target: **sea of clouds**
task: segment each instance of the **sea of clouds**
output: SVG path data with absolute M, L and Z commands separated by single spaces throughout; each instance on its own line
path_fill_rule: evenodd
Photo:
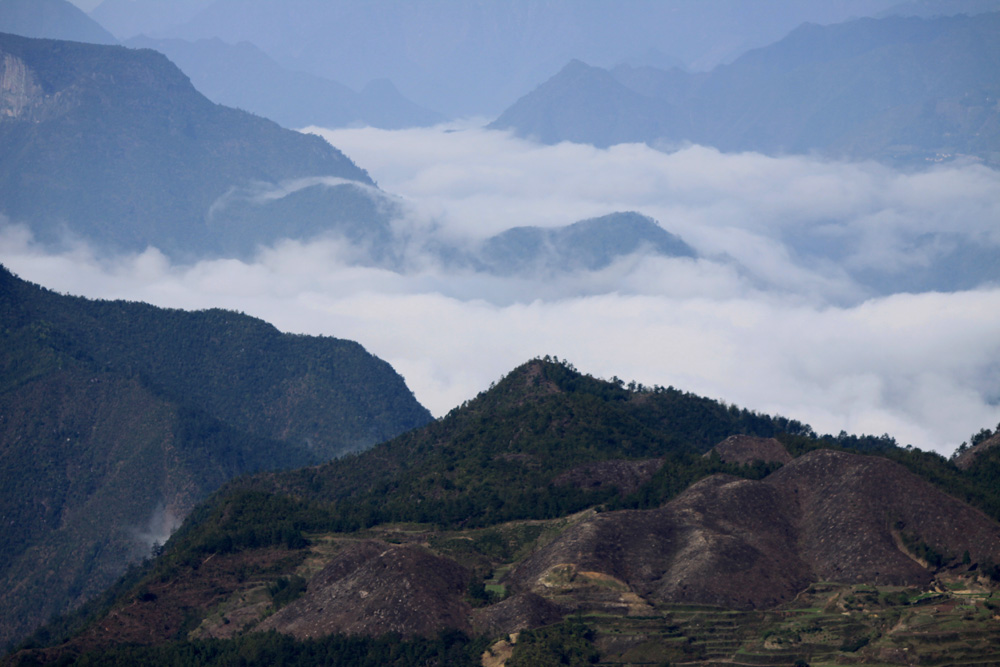
M 404 269 L 389 270 L 359 260 L 358 250 L 334 238 L 286 241 L 259 250 L 252 259 L 218 259 L 176 264 L 153 247 L 135 255 L 109 256 L 80 243 L 57 251 L 40 246 L 24 226 L 0 225 L 0 261 L 24 278 L 62 292 L 98 298 L 123 298 L 182 308 L 228 307 L 261 317 L 284 331 L 352 338 L 396 367 L 424 406 L 441 416 L 532 356 L 558 355 L 586 373 L 684 389 L 745 407 L 807 421 L 819 432 L 888 433 L 903 443 L 948 454 L 972 433 L 1000 422 L 1000 286 L 995 281 L 1000 253 L 1000 173 L 970 162 L 903 170 L 874 163 L 847 163 L 811 157 L 726 154 L 698 145 L 660 151 L 644 145 L 619 145 L 606 150 L 574 144 L 545 146 L 466 124 L 400 131 L 311 128 L 368 170 L 383 190 L 398 197 L 405 215 L 395 223 L 411 238 Z M 617 211 L 639 211 L 696 248 L 699 259 L 633 255 L 600 271 L 500 277 L 442 263 L 426 242 L 466 247 L 515 225 L 559 226 Z M 977 281 L 961 289 L 927 288 L 926 282 L 946 284 L 964 249 L 975 249 Z M 919 287 L 906 288 L 908 275 L 925 276 Z

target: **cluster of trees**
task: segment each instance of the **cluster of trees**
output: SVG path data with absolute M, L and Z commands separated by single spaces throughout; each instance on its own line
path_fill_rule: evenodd
M 131 667 L 135 665 L 182 667 L 270 667 L 278 664 L 287 667 L 312 667 L 316 665 L 349 665 L 357 667 L 478 667 L 487 642 L 481 639 L 474 640 L 459 631 L 443 631 L 436 637 L 428 638 L 387 635 L 375 638 L 336 635 L 315 639 L 298 640 L 275 632 L 247 634 L 234 639 L 218 640 L 177 641 L 157 646 L 121 646 L 78 656 L 66 656 L 54 665 L 75 665 L 79 667 Z
M 598 663 L 600 655 L 594 644 L 595 634 L 593 629 L 578 619 L 571 619 L 562 623 L 538 629 L 522 631 L 518 636 L 512 656 L 505 664 L 509 667 L 584 667 Z
M 993 437 L 996 433 L 1000 433 L 1000 424 L 998 424 L 995 431 L 988 428 L 984 428 L 972 436 L 969 441 L 963 441 L 953 454 L 951 458 L 954 460 L 964 452 Z

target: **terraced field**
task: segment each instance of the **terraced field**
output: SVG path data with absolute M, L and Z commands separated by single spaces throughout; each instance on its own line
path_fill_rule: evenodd
M 787 608 L 762 611 L 737 611 L 705 606 L 682 605 L 658 608 L 655 616 L 618 618 L 603 614 L 582 615 L 581 620 L 594 630 L 602 665 L 738 665 L 779 667 L 859 664 L 878 665 L 1000 665 L 1000 594 L 986 589 L 950 589 L 947 585 L 930 592 L 892 587 L 854 586 L 830 583 L 814 585 Z
M 788 604 L 773 609 L 742 611 L 707 605 L 656 605 L 640 597 L 615 578 L 570 569 L 555 572 L 546 597 L 569 615 L 562 624 L 581 624 L 588 629 L 587 641 L 597 650 L 600 666 L 660 665 L 790 667 L 834 665 L 1000 665 L 1000 592 L 984 578 L 940 570 L 931 589 L 820 582 L 812 585 Z M 348 539 L 332 535 L 311 535 L 312 549 L 294 572 L 308 579 L 361 537 L 386 543 L 419 545 L 452 558 L 485 580 L 485 589 L 494 602 L 511 594 L 503 582 L 508 571 L 526 556 L 590 514 L 586 513 L 554 521 L 520 522 L 485 530 L 437 532 L 420 525 L 383 527 Z M 220 613 L 209 614 L 196 635 L 227 636 L 221 617 L 244 619 L 248 628 L 271 613 L 266 582 L 247 583 L 251 590 L 229 600 Z M 483 662 L 499 667 L 513 654 L 516 665 L 517 645 L 503 640 Z

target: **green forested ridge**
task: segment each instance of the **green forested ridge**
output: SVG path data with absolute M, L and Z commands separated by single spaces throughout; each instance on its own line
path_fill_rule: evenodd
M 391 368 L 350 341 L 283 334 L 265 323 L 243 315 L 217 310 L 195 313 L 161 309 L 139 303 L 94 301 L 60 295 L 22 281 L 0 266 L 0 489 L 0 519 L 6 527 L 0 534 L 0 641 L 15 640 L 56 612 L 64 612 L 100 592 L 157 542 L 162 542 L 196 503 L 229 479 L 255 470 L 292 468 L 369 446 L 431 419 Z
M 367 353 L 358 343 L 333 338 L 283 334 L 264 321 L 220 309 L 195 312 L 159 308 L 138 302 L 101 301 L 65 296 L 25 283 L 0 266 L 0 306 L 6 339 L 0 388 L 16 384 L 75 360 L 97 370 L 140 380 L 154 392 L 193 409 L 201 410 L 236 428 L 309 448 L 317 461 L 377 443 L 430 420 L 430 413 L 417 403 L 398 374 L 388 364 Z
M 351 532 L 395 522 L 412 522 L 448 528 L 486 527 L 514 520 L 557 518 L 597 504 L 607 509 L 652 507 L 661 504 L 703 477 L 720 471 L 759 479 L 775 468 L 774 464 L 735 465 L 702 455 L 723 438 L 736 433 L 780 437 L 801 448 L 820 446 L 810 428 L 797 421 L 770 417 L 670 388 L 625 385 L 621 380 L 604 381 L 580 373 L 566 363 L 548 359 L 529 362 L 442 419 L 362 453 L 297 470 L 259 475 L 234 481 L 197 508 L 171 540 L 171 547 L 158 564 L 159 572 L 197 561 L 206 555 L 274 545 L 304 546 L 310 532 Z M 616 459 L 640 460 L 661 457 L 664 464 L 641 488 L 623 497 L 614 486 L 588 490 L 571 484 L 552 484 L 559 474 L 585 464 Z M 882 438 L 840 436 L 844 440 L 872 451 L 896 446 Z
M 218 508 L 210 515 L 225 523 L 191 521 L 191 530 L 209 540 L 244 531 L 232 523 L 233 507 L 241 507 L 252 492 L 294 497 L 314 509 L 298 517 L 304 530 L 350 531 L 399 520 L 463 527 L 484 526 L 511 520 L 553 518 L 596 504 L 609 502 L 618 495 L 612 487 L 593 492 L 573 485 L 552 485 L 556 475 L 583 464 L 612 459 L 643 459 L 666 456 L 687 481 L 672 492 L 678 492 L 697 476 L 734 468 L 700 456 L 715 444 L 735 432 L 769 437 L 782 432 L 806 432 L 809 428 L 791 420 L 769 417 L 669 388 L 632 388 L 580 374 L 567 364 L 540 360 L 521 366 L 489 390 L 439 420 L 366 452 L 312 467 L 234 482 L 233 496 L 220 495 Z M 285 512 L 282 521 L 294 515 Z
M 316 531 L 350 532 L 392 522 L 412 522 L 473 529 L 514 520 L 556 518 L 597 504 L 609 509 L 655 507 L 667 501 L 698 479 L 718 471 L 761 479 L 778 464 L 731 465 L 702 455 L 726 436 L 739 433 L 779 438 L 794 455 L 822 446 L 889 456 L 957 496 L 1000 518 L 996 492 L 972 473 L 962 473 L 940 455 L 898 447 L 890 436 L 817 436 L 806 424 L 780 417 L 771 417 L 674 389 L 601 380 L 579 373 L 564 361 L 536 360 L 513 371 L 495 386 L 435 422 L 365 452 L 310 467 L 235 481 L 196 511 L 175 538 L 178 549 L 206 553 L 289 542 L 293 533 Z M 638 459 L 663 458 L 661 468 L 636 491 L 623 496 L 613 487 L 590 489 L 552 483 L 559 474 L 584 464 L 614 459 Z

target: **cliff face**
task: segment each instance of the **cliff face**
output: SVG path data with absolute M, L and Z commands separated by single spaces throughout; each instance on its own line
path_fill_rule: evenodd
M 37 105 L 41 102 L 42 90 L 33 77 L 32 73 L 23 60 L 11 54 L 7 53 L 0 58 L 0 113 L 5 117 L 13 119 L 21 119 L 26 116 L 32 107 Z

